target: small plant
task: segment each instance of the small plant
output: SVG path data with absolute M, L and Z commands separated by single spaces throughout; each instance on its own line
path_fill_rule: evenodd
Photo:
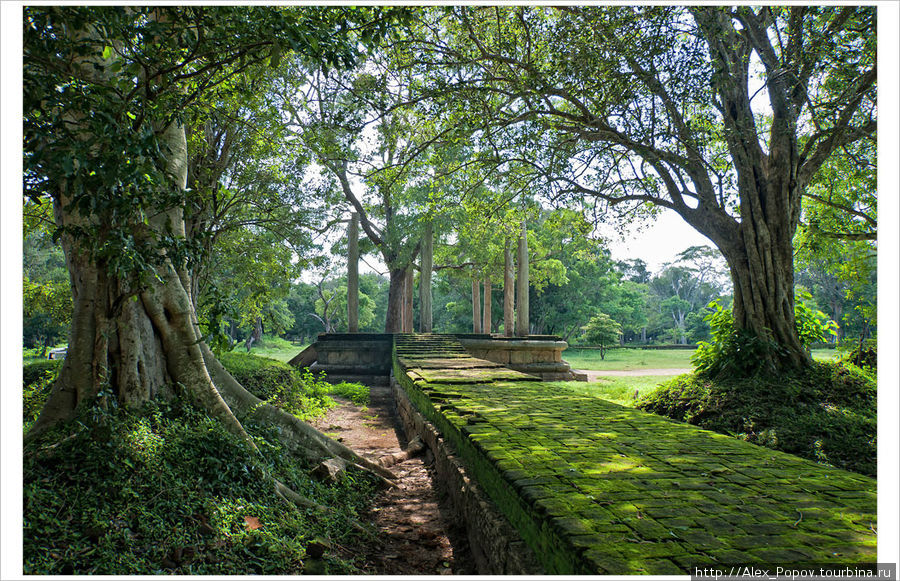
M 359 406 L 368 406 L 370 401 L 370 392 L 369 387 L 358 383 L 353 383 L 343 382 L 329 387 L 329 393 L 349 400 Z
M 758 444 L 798 455 L 820 462 L 872 476 L 876 474 L 876 382 L 873 375 L 855 366 L 834 362 L 815 362 L 810 369 L 774 378 L 762 375 L 751 377 L 709 377 L 698 373 L 680 376 L 665 383 L 639 401 L 638 408 L 727 434 Z

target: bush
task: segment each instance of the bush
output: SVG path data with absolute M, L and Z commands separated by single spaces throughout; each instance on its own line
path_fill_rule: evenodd
M 745 329 L 736 329 L 731 309 L 725 309 L 718 299 L 706 306 L 709 312 L 704 319 L 709 325 L 712 338 L 712 342 L 699 342 L 695 354 L 690 358 L 697 374 L 709 378 L 732 377 L 752 378 L 764 375 L 773 375 L 778 370 L 765 368 L 760 362 L 770 361 L 773 355 L 783 355 L 782 348 L 771 340 Z M 837 324 L 820 311 L 812 309 L 802 301 L 812 299 L 808 293 L 800 292 L 795 299 L 795 318 L 797 331 L 800 341 L 805 348 L 836 334 Z
M 42 360 L 23 364 L 23 423 L 24 431 L 27 432 L 40 413 L 52 389 L 52 385 L 58 374 L 62 360 Z
M 359 534 L 351 522 L 374 495 L 375 480 L 363 472 L 353 472 L 332 487 L 310 480 L 303 466 L 283 450 L 274 435 L 250 424 L 246 425 L 261 453 L 256 453 L 212 419 L 188 404 L 149 405 L 136 412 L 85 406 L 75 421 L 55 429 L 25 446 L 23 467 L 24 485 L 23 569 L 26 575 L 104 574 L 113 576 L 163 574 L 210 575 L 294 575 L 305 571 L 305 548 L 313 539 L 330 538 L 334 547 L 353 546 Z M 273 477 L 335 512 L 326 515 L 288 508 L 274 490 Z M 335 549 L 320 562 L 318 572 L 345 574 L 358 573 L 349 550 Z
M 321 416 L 336 404 L 328 395 L 332 386 L 320 378 L 315 377 L 307 368 L 301 371 L 279 361 L 245 353 L 231 352 L 222 354 L 219 359 L 236 380 L 257 397 L 305 420 Z
M 831 362 L 816 362 L 810 370 L 777 379 L 763 377 L 739 378 L 712 378 L 699 374 L 682 375 L 663 384 L 639 401 L 635 407 L 723 433 L 729 434 L 751 442 L 798 455 L 815 461 L 872 476 L 876 475 L 876 380 L 872 374 L 855 366 Z
M 347 399 L 359 406 L 368 406 L 370 392 L 369 387 L 358 383 L 353 383 L 344 382 L 331 386 L 330 393 Z
M 865 341 L 861 341 L 848 353 L 841 360 L 861 368 L 868 369 L 873 371 L 877 369 L 877 349 L 875 340 Z

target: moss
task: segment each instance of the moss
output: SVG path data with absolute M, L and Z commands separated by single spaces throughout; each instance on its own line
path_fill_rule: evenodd
M 428 383 L 416 372 L 407 373 L 395 355 L 394 374 L 417 409 L 443 433 L 478 482 L 535 553 L 548 574 L 670 572 L 690 561 L 709 563 L 709 551 L 717 550 L 724 560 L 740 555 L 752 562 L 753 556 L 737 546 L 757 548 L 764 536 L 774 543 L 771 549 L 789 551 L 802 533 L 805 547 L 813 545 L 807 536 L 826 544 L 843 537 L 849 547 L 868 539 L 862 518 L 874 517 L 874 482 L 867 478 L 820 466 L 789 455 L 753 446 L 726 436 L 532 381 L 512 381 L 493 369 L 471 382 L 457 381 L 465 374 L 456 373 L 450 401 L 446 383 Z M 808 503 L 822 513 L 809 512 L 819 530 L 795 527 L 796 507 Z M 874 557 L 874 548 L 854 555 L 857 560 Z M 463 357 L 456 359 L 454 372 L 467 369 Z M 849 388 L 845 391 L 865 399 L 865 390 Z M 832 557 L 828 552 L 814 552 L 823 562 Z M 860 496 L 841 498 L 831 494 L 845 492 Z M 858 536 L 836 537 L 836 529 Z M 423 358 L 414 365 L 425 367 L 429 362 Z

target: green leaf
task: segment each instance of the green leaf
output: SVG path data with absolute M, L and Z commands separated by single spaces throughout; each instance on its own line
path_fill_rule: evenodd
M 108 46 L 107 46 L 103 48 L 102 57 L 103 59 L 107 59 L 111 58 L 112 54 L 112 47 Z

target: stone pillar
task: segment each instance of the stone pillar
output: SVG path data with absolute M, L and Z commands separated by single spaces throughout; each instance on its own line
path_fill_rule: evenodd
M 522 231 L 518 243 L 518 264 L 516 298 L 516 327 L 515 332 L 516 336 L 527 336 L 529 333 L 529 262 L 527 240 L 527 231 L 526 224 L 523 220 L 522 225 Z
M 422 254 L 420 265 L 421 269 L 419 286 L 420 308 L 420 333 L 431 333 L 433 328 L 432 299 L 431 279 L 433 267 L 433 223 L 429 221 L 426 225 L 423 237 Z
M 492 285 L 490 275 L 486 274 L 484 278 L 483 285 L 484 298 L 483 301 L 483 316 L 482 329 L 484 333 L 491 333 L 492 326 L 491 299 L 491 295 Z
M 504 334 L 509 337 L 513 336 L 515 322 L 514 321 L 514 294 L 515 290 L 514 269 L 512 254 L 510 247 L 510 241 L 506 240 L 504 255 L 504 285 L 503 289 L 504 293 Z
M 473 272 L 472 283 L 472 295 L 473 317 L 473 333 L 478 334 L 482 332 L 481 327 L 481 322 L 480 285 L 477 275 Z
M 358 333 L 359 279 L 358 273 L 359 251 L 358 241 L 359 229 L 359 219 L 357 213 L 352 213 L 348 229 L 348 265 L 347 269 L 348 275 L 347 294 L 348 333 Z

